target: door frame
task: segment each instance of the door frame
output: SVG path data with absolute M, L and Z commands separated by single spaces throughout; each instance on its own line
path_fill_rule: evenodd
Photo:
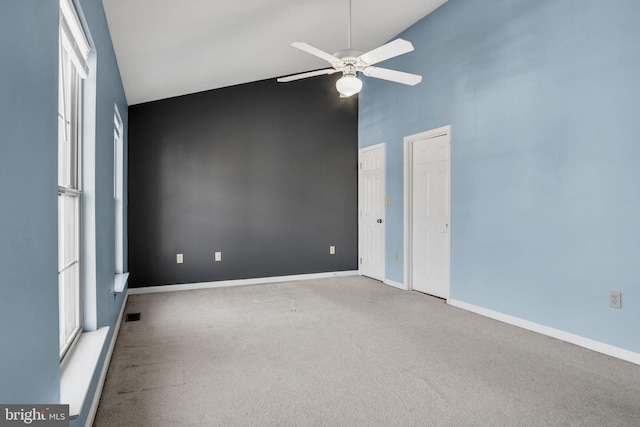
M 383 166 L 383 193 L 384 193 L 382 210 L 383 216 L 383 238 L 384 242 L 383 247 L 383 260 L 382 277 L 380 280 L 384 282 L 386 279 L 386 202 L 385 204 L 386 196 L 386 160 L 387 156 L 386 143 L 382 142 L 382 143 L 377 144 L 358 149 L 358 274 L 362 276 L 361 265 L 360 259 L 361 259 L 362 236 L 360 235 L 361 225 L 361 201 L 362 195 L 360 189 L 360 171 L 361 169 L 360 164 L 361 154 L 370 151 L 382 148 L 384 151 L 385 164 Z
M 413 220 L 412 210 L 413 208 L 412 196 L 413 190 L 413 143 L 419 141 L 444 136 L 448 137 L 449 147 L 449 210 L 450 216 L 452 215 L 451 182 L 452 169 L 451 150 L 451 124 L 441 127 L 422 132 L 404 137 L 404 255 L 404 273 L 405 283 L 408 290 L 413 290 L 413 281 L 411 269 L 413 255 L 412 250 Z M 449 287 L 447 301 L 450 299 L 451 283 L 451 262 L 449 264 Z M 452 239 L 450 237 L 449 253 L 449 260 L 451 261 L 451 243 Z M 450 222 L 449 229 L 450 236 L 452 232 L 452 225 Z

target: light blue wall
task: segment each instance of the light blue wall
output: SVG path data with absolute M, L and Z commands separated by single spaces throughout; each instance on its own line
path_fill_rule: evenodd
M 44 2 L 36 0 L 5 0 L 0 7 L 0 51 L 3 55 L 0 70 L 0 181 L 3 195 L 0 206 L 0 343 L 0 403 L 55 402 L 59 400 L 58 316 L 57 291 L 57 109 L 58 7 L 56 2 Z
M 0 403 L 55 403 L 59 401 L 60 373 L 58 349 L 57 234 L 57 125 L 58 1 L 7 0 L 0 7 L 0 51 L 3 55 L 3 64 L 0 68 L 0 127 L 1 131 L 0 180 L 4 193 L 0 209 L 0 266 L 2 270 L 0 305 Z M 109 290 L 113 289 L 115 240 L 114 232 L 113 169 L 113 109 L 116 102 L 127 128 L 127 105 L 101 1 L 97 0 L 81 0 L 80 5 L 97 51 L 96 90 L 97 95 L 95 140 L 96 154 L 95 168 L 97 320 L 98 327 L 110 326 L 109 342 L 125 297 L 121 294 L 115 299 L 109 298 Z M 94 376 L 91 390 L 80 418 L 72 422 L 72 426 L 84 425 L 95 392 L 100 370 Z M 104 348 L 101 363 L 107 353 Z
M 113 129 L 114 103 L 117 105 L 125 126 L 125 154 L 127 145 L 128 108 L 102 3 L 98 0 L 78 0 L 79 8 L 82 12 L 97 54 L 96 87 L 95 165 L 91 165 L 95 170 L 95 225 L 96 247 L 96 288 L 97 320 L 98 327 L 111 326 L 106 342 L 111 341 L 124 299 L 124 293 L 118 294 L 115 299 L 109 298 L 109 291 L 113 289 L 113 282 L 115 271 L 115 219 L 113 166 L 114 162 Z M 99 379 L 99 369 L 94 375 L 87 401 L 79 418 L 71 422 L 71 427 L 84 426 L 86 421 Z M 105 346 L 98 367 L 102 367 L 107 351 Z M 126 175 L 125 177 L 125 201 L 126 199 Z
M 115 262 L 115 209 L 113 195 L 113 173 L 114 163 L 113 128 L 114 104 L 118 104 L 118 108 L 125 125 L 125 152 L 126 154 L 127 138 L 128 108 L 112 43 L 107 24 L 102 2 L 97 0 L 80 0 L 79 2 L 97 52 L 96 119 L 95 155 L 95 169 L 96 219 L 96 254 L 97 258 L 96 271 L 98 287 L 98 325 L 109 325 L 113 316 L 112 303 L 106 298 L 99 298 L 104 294 L 105 296 L 112 287 Z M 126 178 L 125 180 L 125 200 L 126 198 Z
M 403 283 L 403 136 L 452 124 L 452 298 L 640 353 L 640 191 L 640 142 L 640 48 L 640 2 L 629 0 L 606 2 L 599 0 L 452 0 L 400 35 L 414 44 L 416 51 L 379 65 L 424 75 L 422 84 L 412 88 L 368 78 L 360 96 L 359 147 L 387 142 L 387 191 L 392 203 L 387 212 L 387 278 Z M 609 290 L 622 291 L 623 309 L 608 308 Z

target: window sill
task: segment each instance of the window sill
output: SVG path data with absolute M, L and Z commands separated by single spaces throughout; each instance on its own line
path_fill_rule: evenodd
M 61 370 L 60 396 L 62 404 L 68 404 L 70 417 L 72 419 L 77 418 L 82 410 L 84 403 L 86 397 L 103 349 L 109 331 L 109 327 L 104 327 L 95 331 L 83 332 L 71 353 L 65 357 Z
M 128 272 L 126 273 L 119 273 L 115 274 L 114 281 L 114 292 L 117 293 L 122 293 L 124 290 L 126 286 L 128 281 L 129 274 Z

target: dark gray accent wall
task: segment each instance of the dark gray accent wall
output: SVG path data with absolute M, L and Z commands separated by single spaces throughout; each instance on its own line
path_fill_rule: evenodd
M 357 98 L 340 99 L 335 89 L 335 75 L 282 84 L 268 80 L 137 105 L 129 107 L 129 257 L 130 287 L 201 282 L 351 270 L 357 270 Z M 222 251 L 222 262 L 214 262 L 215 251 Z M 178 252 L 185 256 L 182 264 L 175 263 Z M 336 255 L 329 255 L 329 245 L 336 245 Z

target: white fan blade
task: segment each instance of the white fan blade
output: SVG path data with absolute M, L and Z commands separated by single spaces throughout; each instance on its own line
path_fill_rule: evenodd
M 293 42 L 292 46 L 310 54 L 311 54 L 327 61 L 331 64 L 340 63 L 342 62 L 342 60 L 330 54 L 312 46 L 306 43 L 300 42 Z
M 402 39 L 397 39 L 361 55 L 359 59 L 369 65 L 372 65 L 397 56 L 410 52 L 414 50 L 412 43 Z
M 283 77 L 277 79 L 278 82 L 288 82 L 301 79 L 322 75 L 332 74 L 338 71 L 330 67 L 330 69 L 325 69 L 314 71 L 299 74 Z
M 393 70 L 384 68 L 374 67 L 368 67 L 363 70 L 363 73 L 367 76 L 382 79 L 395 82 L 413 86 L 421 82 L 422 80 L 422 76 L 414 74 Z

